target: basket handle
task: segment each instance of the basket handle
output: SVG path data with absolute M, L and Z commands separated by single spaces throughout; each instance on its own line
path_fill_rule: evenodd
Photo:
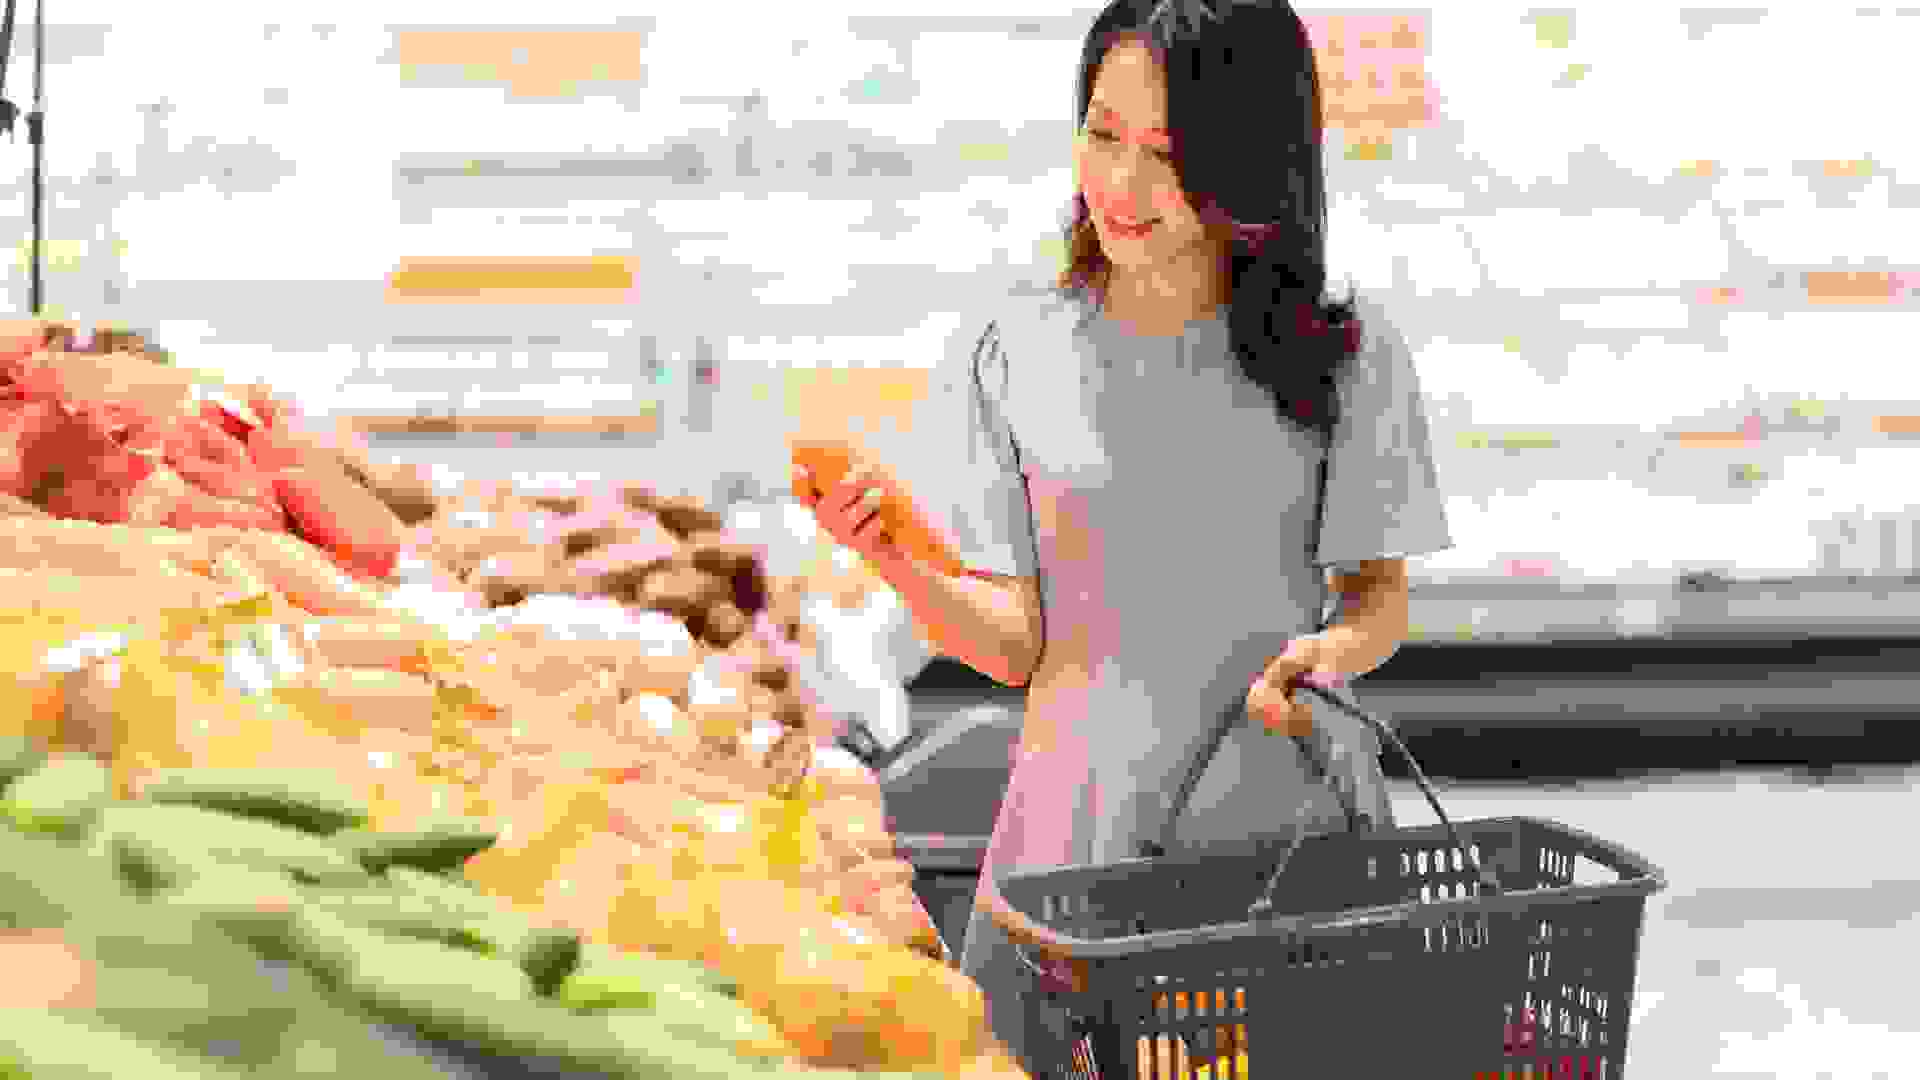
M 1296 676 L 1289 689 L 1310 691 L 1372 730 L 1385 743 L 1391 744 L 1409 764 L 1416 782 L 1441 822 L 1465 864 L 1474 868 L 1486 896 L 1502 892 L 1489 867 L 1474 862 L 1471 852 L 1442 807 L 1416 759 L 1395 732 L 1365 710 L 1330 689 L 1307 682 L 1303 676 Z M 1170 803 L 1170 810 L 1158 841 L 1144 845 L 1144 857 L 1163 857 L 1171 847 L 1175 828 L 1201 778 L 1230 730 L 1245 720 L 1244 710 L 1237 704 L 1224 709 L 1209 738 L 1190 763 Z M 1331 788 L 1347 814 L 1349 827 L 1356 830 L 1364 827 L 1353 795 L 1330 764 L 1333 759 L 1331 736 L 1317 724 L 1309 735 L 1292 737 L 1295 746 L 1317 776 Z M 1288 848 L 1282 852 L 1258 897 L 1248 908 L 1250 920 L 1272 914 L 1272 898 L 1277 882 L 1305 838 L 1305 827 L 1297 827 Z
M 1299 686 L 1314 693 L 1341 711 L 1359 720 L 1385 741 L 1391 743 L 1407 761 L 1418 786 L 1440 820 L 1464 864 L 1474 870 L 1484 895 L 1498 895 L 1503 891 L 1488 865 L 1476 861 L 1457 829 L 1442 807 L 1417 761 L 1396 733 L 1371 714 L 1326 688 L 1300 681 Z M 1249 918 L 1257 918 L 1271 914 L 1273 892 L 1280 876 L 1302 837 L 1298 835 L 1268 879 L 1260 895 L 1249 908 Z

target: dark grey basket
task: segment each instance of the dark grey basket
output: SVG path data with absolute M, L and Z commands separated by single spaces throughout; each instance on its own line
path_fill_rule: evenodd
M 1240 1077 L 1238 1052 L 1252 1076 L 1469 1077 L 1523 1075 L 1616 1080 L 1622 1073 L 1646 900 L 1666 885 L 1660 870 L 1623 848 L 1554 822 L 1519 817 L 1451 823 L 1409 753 L 1415 778 L 1442 821 L 1435 826 L 1357 830 L 1305 839 L 1299 829 L 1237 847 L 1006 875 L 994 883 L 1001 906 L 988 911 L 1015 940 L 1036 990 L 1028 1001 L 1066 1011 L 1076 1040 L 1035 1064 L 1037 1074 L 1096 1080 L 1165 1077 L 1158 1046 L 1163 1035 L 1183 1040 L 1193 1067 L 1212 1066 L 1212 1080 Z M 1336 707 L 1358 716 L 1406 755 L 1398 736 L 1349 703 L 1316 689 Z M 1176 817 L 1212 753 L 1211 747 L 1196 762 L 1175 802 Z M 1576 884 L 1575 870 L 1596 868 L 1615 881 Z M 1147 1073 L 1137 1069 L 1142 1038 L 1156 1040 Z

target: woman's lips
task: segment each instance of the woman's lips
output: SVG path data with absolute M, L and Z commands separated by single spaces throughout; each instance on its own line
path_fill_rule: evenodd
M 1150 233 L 1157 223 L 1158 219 L 1151 219 L 1142 223 L 1130 225 L 1125 223 L 1111 215 L 1104 215 L 1104 222 L 1108 230 L 1120 236 L 1131 238 L 1141 238 Z

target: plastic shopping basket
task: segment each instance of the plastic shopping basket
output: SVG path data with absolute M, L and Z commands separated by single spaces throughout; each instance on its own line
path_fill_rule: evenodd
M 1525 817 L 1451 823 L 1398 735 L 1335 694 L 1307 687 L 1371 727 L 1405 756 L 1441 824 L 1306 836 L 1300 826 L 1279 837 L 1196 853 L 1149 856 L 1114 864 L 1011 873 L 982 890 L 989 913 L 1010 936 L 1033 984 L 1028 1006 L 1065 1012 L 1072 1035 L 1034 1064 L 1036 1075 L 1108 1080 L 1172 1078 L 1182 1053 L 1193 1075 L 1217 1080 L 1354 1077 L 1384 1080 L 1469 1080 L 1516 1077 L 1614 1080 L 1622 1074 L 1645 903 L 1665 882 L 1662 873 L 1632 852 L 1560 824 Z M 1245 717 L 1235 708 L 1194 763 L 1172 805 L 1176 819 L 1229 727 Z M 1294 744 L 1331 780 L 1312 738 Z M 1576 871 L 1596 869 L 1613 881 L 1576 884 Z

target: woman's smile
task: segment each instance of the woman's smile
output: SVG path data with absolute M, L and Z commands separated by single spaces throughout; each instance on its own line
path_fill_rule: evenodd
M 1133 222 L 1107 215 L 1102 222 L 1109 233 L 1119 238 L 1139 240 L 1149 235 L 1157 224 L 1159 219 L 1154 218 L 1139 222 Z

